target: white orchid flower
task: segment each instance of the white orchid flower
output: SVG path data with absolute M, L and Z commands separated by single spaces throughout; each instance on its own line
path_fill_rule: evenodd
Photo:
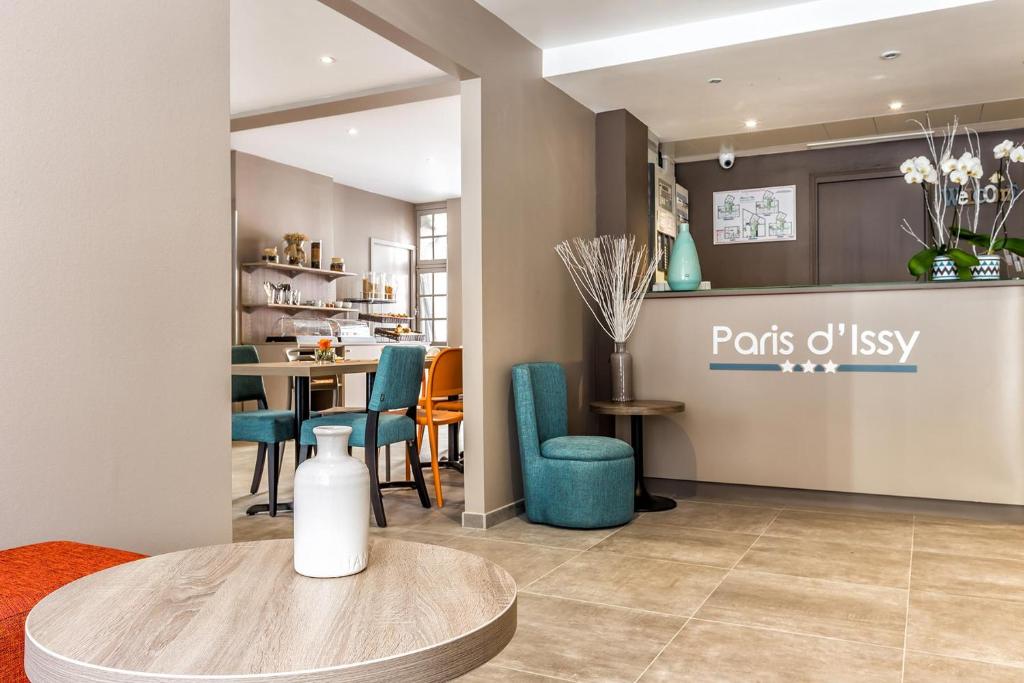
M 899 168 L 899 171 L 904 174 L 907 174 L 915 170 L 915 160 L 912 158 L 904 161 Z
M 913 161 L 915 169 L 923 174 L 927 174 L 928 171 L 933 168 L 931 161 L 927 157 L 923 156 L 917 156 Z
M 1000 143 L 993 149 L 994 157 L 996 160 L 1005 158 L 1009 156 L 1014 146 L 1012 141 L 1007 139 Z
M 970 179 L 983 177 L 983 170 L 981 161 L 968 152 L 965 152 L 956 162 L 956 171 L 950 172 L 950 180 L 958 184 L 966 184 Z M 953 174 L 958 172 L 958 179 L 954 179 Z
M 1024 145 L 1018 145 L 1009 153 L 1009 157 L 1010 161 L 1017 163 L 1024 163 Z
M 924 180 L 924 175 L 920 172 L 915 169 L 913 169 L 904 175 L 905 181 L 909 184 L 921 184 Z
M 945 175 L 950 175 L 957 167 L 957 160 L 948 156 L 944 157 L 940 164 L 941 171 Z
M 995 172 L 990 176 L 989 181 L 990 183 L 997 184 L 1002 181 L 1003 177 L 999 172 Z
M 938 174 L 936 170 L 933 166 L 929 166 L 928 170 L 924 174 L 923 178 L 925 182 L 933 185 L 938 183 Z

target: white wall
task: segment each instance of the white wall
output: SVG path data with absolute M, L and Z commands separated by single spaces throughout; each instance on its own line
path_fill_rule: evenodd
M 0 317 L 0 439 L 0 548 L 50 539 L 70 539 L 151 552 L 230 541 L 230 424 L 229 420 L 230 246 L 228 67 L 228 3 L 223 0 L 64 2 L 53 0 L 2 0 L 0 6 L 0 240 L 5 246 Z

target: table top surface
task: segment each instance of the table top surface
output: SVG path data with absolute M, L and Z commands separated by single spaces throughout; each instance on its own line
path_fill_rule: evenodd
M 127 563 L 74 581 L 42 599 L 29 614 L 26 626 L 26 668 L 35 680 L 100 682 L 193 680 L 302 682 L 387 680 L 448 681 L 488 661 L 508 643 L 516 628 L 516 582 L 503 568 L 481 557 L 445 547 L 372 537 L 368 569 L 356 575 L 334 579 L 312 579 L 294 572 L 292 540 L 263 541 L 197 548 Z
M 277 376 L 310 377 L 310 378 L 376 372 L 380 361 L 373 359 L 364 360 L 338 360 L 332 363 L 325 363 L 313 361 L 287 361 L 232 364 L 231 369 L 232 375 L 245 376 Z M 425 360 L 425 368 L 429 368 L 433 358 Z
M 662 415 L 682 412 L 686 409 L 684 402 L 664 400 L 635 400 L 626 402 L 606 401 L 595 401 L 590 404 L 591 411 L 598 414 L 613 415 L 626 415 L 630 416 L 637 415 L 641 416 L 648 415 Z

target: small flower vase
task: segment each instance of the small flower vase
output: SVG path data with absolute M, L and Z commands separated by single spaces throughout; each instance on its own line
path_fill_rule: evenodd
M 364 464 L 348 455 L 348 442 L 353 428 L 346 426 L 320 426 L 313 429 L 317 445 L 317 455 L 300 464 L 295 473 L 294 484 L 294 569 L 299 574 L 315 578 L 330 578 L 351 575 L 362 571 L 367 567 L 369 546 L 369 472 Z
M 625 348 L 625 344 L 616 342 L 614 346 L 614 350 L 610 357 L 611 381 L 611 400 L 618 402 L 628 402 L 634 400 L 632 382 L 632 356 Z
M 336 353 L 334 348 L 323 349 L 317 348 L 314 352 L 314 358 L 316 362 L 323 363 L 334 363 L 336 359 Z
M 671 290 L 676 291 L 690 291 L 698 289 L 701 281 L 701 272 L 696 248 L 688 224 L 683 223 L 673 245 L 667 273 L 667 281 Z

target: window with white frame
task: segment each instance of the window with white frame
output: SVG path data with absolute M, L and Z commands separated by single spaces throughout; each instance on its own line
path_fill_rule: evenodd
M 420 209 L 417 213 L 417 228 L 418 232 L 417 245 L 417 312 L 419 329 L 423 331 L 429 344 L 436 345 L 446 345 L 448 338 L 448 301 L 447 254 L 448 248 L 447 214 L 445 207 Z

